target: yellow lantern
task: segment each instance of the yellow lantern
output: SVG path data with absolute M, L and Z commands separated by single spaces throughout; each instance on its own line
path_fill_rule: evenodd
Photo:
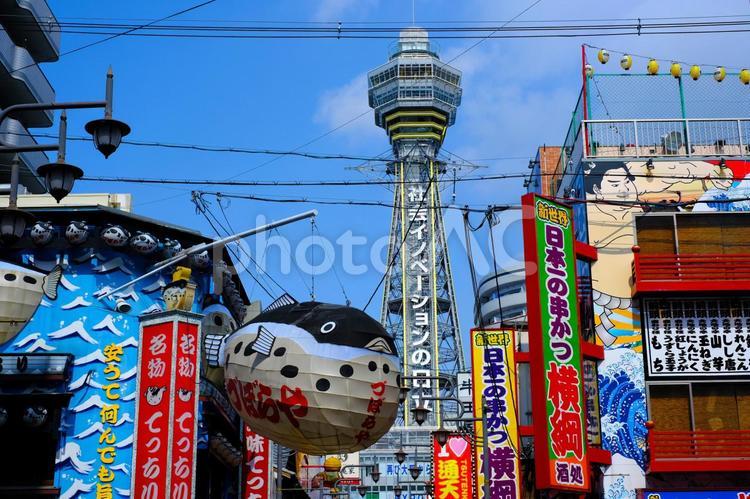
M 342 462 L 340 458 L 335 456 L 330 456 L 325 459 L 324 464 L 324 468 L 326 472 L 336 472 L 336 473 L 340 471 L 342 466 Z
M 742 83 L 746 85 L 750 84 L 750 70 L 746 69 L 742 69 L 739 74 L 739 78 Z
M 605 64 L 609 61 L 610 55 L 608 51 L 604 49 L 600 49 L 597 54 L 597 57 L 600 63 Z
M 594 73 L 594 69 L 590 64 L 586 64 L 584 68 L 586 77 L 591 78 Z
M 632 66 L 632 57 L 626 54 L 621 58 L 620 63 L 621 67 L 625 70 L 629 70 Z
M 655 75 L 657 74 L 659 69 L 659 65 L 657 61 L 654 59 L 650 59 L 647 65 L 647 70 L 650 75 Z
M 715 69 L 714 74 L 714 79 L 718 82 L 719 82 L 723 81 L 726 75 L 726 71 L 724 67 L 719 66 Z
M 680 78 L 682 73 L 682 69 L 680 64 L 674 61 L 671 65 L 670 70 L 670 74 L 675 78 Z
M 692 79 L 697 81 L 701 75 L 701 70 L 700 66 L 694 64 L 691 68 L 689 73 Z

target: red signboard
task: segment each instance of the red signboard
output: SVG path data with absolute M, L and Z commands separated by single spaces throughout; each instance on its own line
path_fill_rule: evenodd
M 174 367 L 175 375 L 173 379 L 174 387 L 172 427 L 171 484 L 171 499 L 189 499 L 193 497 L 195 480 L 197 416 L 199 394 L 195 393 L 200 385 L 198 347 L 200 343 L 198 324 L 179 321 L 177 325 L 175 352 L 176 363 Z
M 247 425 L 244 425 L 244 433 L 245 455 L 243 469 L 245 480 L 243 486 L 243 499 L 270 499 L 271 455 L 271 442 L 266 438 L 253 432 Z
M 583 492 L 590 489 L 586 434 L 585 407 L 577 289 L 575 242 L 573 223 L 573 211 L 569 206 L 529 193 L 522 198 L 524 214 L 523 222 L 529 338 L 536 482 L 537 488 Z
M 136 415 L 134 441 L 134 459 L 132 496 L 141 499 L 158 499 L 166 497 L 178 499 L 188 499 L 194 497 L 195 467 L 195 442 L 197 430 L 198 389 L 199 385 L 198 350 L 200 335 L 198 316 L 183 312 L 170 312 L 163 314 L 147 316 L 142 322 L 139 348 Z
M 149 499 L 163 498 L 168 495 L 168 469 L 170 410 L 170 404 L 173 394 L 170 380 L 172 376 L 172 333 L 173 325 L 171 321 L 142 326 L 139 345 L 138 373 L 135 429 L 134 438 L 133 497 Z
M 473 470 L 472 461 L 473 451 L 472 444 L 466 435 L 450 435 L 445 446 L 440 446 L 433 438 L 433 453 L 434 499 L 473 499 Z

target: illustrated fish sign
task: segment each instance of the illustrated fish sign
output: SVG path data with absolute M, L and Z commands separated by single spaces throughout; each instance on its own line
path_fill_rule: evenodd
M 249 323 L 227 337 L 220 356 L 225 372 L 225 383 L 230 402 L 253 431 L 289 448 L 313 455 L 319 455 L 355 452 L 370 446 L 389 430 L 396 418 L 400 379 L 395 344 L 380 324 L 362 311 L 349 307 L 313 302 L 299 303 L 295 302 L 264 311 Z
M 526 266 L 526 277 L 534 430 L 537 489 L 586 491 L 590 488 L 586 442 L 586 426 L 576 280 L 576 259 L 572 209 L 568 206 L 529 193 L 522 198 L 524 213 L 523 226 Z

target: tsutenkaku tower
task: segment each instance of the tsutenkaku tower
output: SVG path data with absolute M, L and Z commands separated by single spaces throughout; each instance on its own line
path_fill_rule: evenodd
M 455 122 L 456 111 L 461 101 L 461 72 L 442 62 L 431 47 L 427 32 L 418 28 L 410 28 L 401 32 L 396 48 L 388 62 L 369 73 L 369 104 L 374 110 L 376 124 L 387 132 L 396 158 L 387 171 L 395 177 L 395 194 L 387 262 L 394 262 L 387 270 L 381 316 L 381 322 L 394 337 L 403 361 L 402 371 L 405 376 L 434 376 L 438 374 L 454 375 L 465 367 L 452 278 L 444 228 L 438 180 L 445 171 L 445 164 L 438 161 L 437 156 L 448 127 Z M 411 401 L 404 404 L 404 420 L 396 424 L 413 425 L 409 414 L 420 396 L 437 396 L 440 389 L 435 382 L 426 380 L 409 380 Z M 428 405 L 433 411 L 425 426 L 439 425 L 439 408 L 437 403 L 429 401 Z

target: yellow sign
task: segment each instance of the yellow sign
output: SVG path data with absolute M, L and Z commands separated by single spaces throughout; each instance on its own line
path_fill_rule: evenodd
M 483 398 L 486 410 L 488 451 L 487 474 L 484 467 L 484 450 L 481 438 L 476 447 L 476 469 L 478 495 L 480 499 L 486 497 L 484 487 L 485 480 L 489 480 L 489 497 L 521 498 L 520 438 L 519 440 L 517 410 L 518 404 L 515 356 L 515 329 L 473 329 L 471 333 L 472 355 L 473 399 L 474 415 L 479 420 L 475 422 L 475 435 L 483 436 L 485 431 L 481 420 Z

